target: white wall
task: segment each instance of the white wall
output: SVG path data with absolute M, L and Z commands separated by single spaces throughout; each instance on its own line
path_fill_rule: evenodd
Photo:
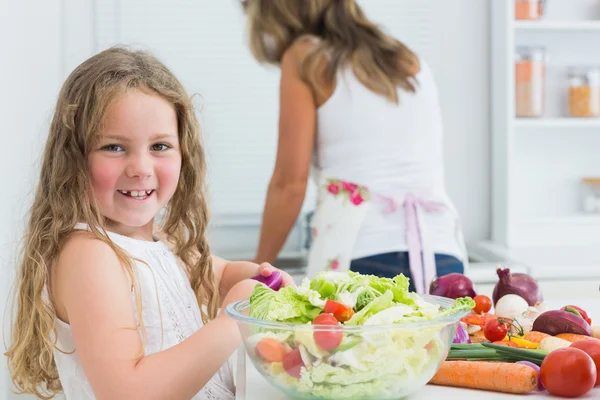
M 61 54 L 60 37 L 60 0 L 36 1 L 33 7 L 29 2 L 7 1 L 0 4 L 0 47 L 2 51 L 0 62 L 0 142 L 2 146 L 0 165 L 2 187 L 0 199 L 0 280 L 0 305 L 3 317 L 7 298 L 8 288 L 13 274 L 17 239 L 20 235 L 28 205 L 33 191 L 36 174 L 35 168 L 53 103 L 60 83 Z M 0 399 L 6 399 L 9 391 L 5 358 L 3 356 L 0 365 Z M 6 330 L 5 335 L 7 343 L 9 336 Z
M 61 36 L 66 30 L 61 25 L 61 7 L 67 0 L 39 0 L 32 6 L 30 2 L 5 1 L 0 4 L 0 47 L 3 51 L 0 61 L 0 137 L 4 152 L 0 158 L 0 172 L 3 184 L 0 200 L 0 305 L 4 311 L 8 285 L 14 269 L 14 259 L 17 239 L 20 235 L 37 172 L 37 161 L 56 94 L 63 77 L 63 50 Z M 438 8 L 433 16 L 436 51 L 426 55 L 435 72 L 439 84 L 447 138 L 446 147 L 447 182 L 449 191 L 462 215 L 467 239 L 478 240 L 487 238 L 489 233 L 489 153 L 489 112 L 488 13 L 489 3 L 485 1 L 462 0 L 438 1 Z M 5 362 L 0 362 L 0 400 L 8 398 L 8 382 Z M 70 70 L 72 60 L 66 62 Z

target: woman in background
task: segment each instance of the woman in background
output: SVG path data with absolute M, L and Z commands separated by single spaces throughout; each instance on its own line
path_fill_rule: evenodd
M 389 35 L 367 18 L 355 0 L 244 0 L 242 4 L 247 16 L 251 51 L 258 62 L 277 65 L 281 68 L 279 135 L 276 162 L 268 190 L 256 262 L 273 262 L 280 251 L 301 210 L 311 170 L 318 185 L 318 200 L 312 223 L 313 239 L 308 262 L 308 276 L 322 270 L 350 270 L 366 274 L 393 277 L 401 273 L 411 278 L 411 289 L 424 294 L 434 276 L 464 271 L 466 256 L 458 215 L 445 189 L 443 159 L 443 130 L 437 91 L 432 71 L 426 62 L 402 43 Z

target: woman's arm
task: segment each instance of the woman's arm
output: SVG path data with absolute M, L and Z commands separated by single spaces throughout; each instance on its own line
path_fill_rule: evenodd
M 273 262 L 276 258 L 298 217 L 304 200 L 309 174 L 316 129 L 316 107 L 312 91 L 309 86 L 302 81 L 298 72 L 297 61 L 305 48 L 296 46 L 290 49 L 284 54 L 281 64 L 279 132 L 277 153 L 275 166 L 268 189 L 264 210 L 259 244 L 255 261 L 260 262 Z
M 235 321 L 222 312 L 217 317 L 184 341 L 166 350 L 144 356 L 140 335 L 136 328 L 135 311 L 132 305 L 130 282 L 114 251 L 105 243 L 93 238 L 79 235 L 69 240 L 52 272 L 52 296 L 58 315 L 71 326 L 75 347 L 87 378 L 97 399 L 190 399 L 201 389 L 228 359 L 242 341 Z M 233 286 L 225 298 L 224 305 L 250 296 L 257 282 L 252 280 L 245 280 Z

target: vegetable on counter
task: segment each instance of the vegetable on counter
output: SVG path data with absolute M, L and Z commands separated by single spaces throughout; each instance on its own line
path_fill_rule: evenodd
M 501 361 L 506 362 L 529 361 L 540 366 L 548 352 L 541 350 L 530 350 L 518 348 L 503 344 L 484 343 L 478 344 L 453 344 L 446 359 L 449 360 L 482 361 Z M 511 343 L 507 341 L 506 343 Z
M 524 312 L 528 310 L 529 306 L 528 302 L 520 296 L 513 294 L 507 294 L 500 298 L 497 302 L 495 306 L 494 314 L 499 317 L 503 317 L 513 319 L 517 317 L 522 316 Z
M 430 285 L 429 292 L 430 294 L 453 299 L 464 297 L 469 297 L 473 298 L 477 295 L 474 290 L 472 281 L 464 275 L 459 273 L 452 273 L 434 278 Z
M 546 389 L 545 388 L 542 383 L 540 377 L 540 367 L 537 365 L 528 361 L 519 361 L 515 363 L 517 364 L 524 365 L 531 367 L 535 370 L 538 377 L 538 381 L 537 390 L 539 391 L 543 391 Z
M 458 387 L 493 391 L 517 394 L 524 394 L 536 390 L 538 383 L 538 376 L 536 371 L 529 366 L 503 362 L 497 362 L 493 363 L 481 361 L 444 361 L 436 374 L 429 383 L 436 385 Z
M 538 303 L 543 301 L 543 296 L 540 288 L 536 280 L 532 277 L 526 274 L 520 273 L 511 273 L 509 268 L 497 268 L 497 272 L 499 280 L 495 285 L 492 298 L 494 305 L 504 296 L 510 294 L 514 294 L 523 298 L 530 306 L 534 306 Z
M 462 322 L 459 322 L 457 326 L 457 331 L 452 343 L 459 344 L 470 344 L 471 342 L 469 335 L 464 327 Z
M 578 316 L 570 312 L 562 310 L 551 310 L 543 313 L 536 318 L 533 324 L 533 330 L 553 335 L 557 335 L 563 333 L 571 333 L 591 336 L 592 333 L 591 328 L 587 322 L 580 316 Z
M 579 349 L 583 351 L 591 357 L 596 367 L 597 374 L 595 387 L 600 386 L 600 341 L 593 339 L 589 339 L 587 340 L 580 340 L 574 343 L 569 347 Z
M 524 339 L 539 344 L 544 338 L 549 337 L 551 336 L 547 334 L 542 332 L 534 331 L 525 332 Z
M 490 320 L 486 324 L 483 329 L 485 337 L 491 342 L 503 340 L 507 335 L 510 328 L 510 324 L 499 318 L 499 319 Z
M 491 300 L 488 296 L 484 295 L 478 295 L 473 298 L 475 302 L 475 307 L 473 308 L 473 312 L 480 314 L 489 312 L 491 310 L 492 304 Z
M 551 352 L 559 349 L 564 348 L 570 347 L 571 342 L 565 340 L 557 337 L 549 336 L 543 339 L 542 339 L 538 348 L 546 351 Z
M 590 325 L 592 325 L 592 321 L 590 317 L 588 316 L 587 312 L 580 308 L 580 307 L 572 305 L 568 305 L 561 308 L 561 310 L 563 310 L 575 313 L 575 314 L 580 316 Z
M 578 397 L 584 395 L 592 390 L 596 382 L 597 372 L 596 367 L 591 357 L 582 350 L 575 348 L 565 348 L 556 350 L 547 355 L 542 364 L 540 370 L 540 378 L 542 383 L 551 394 L 564 397 Z
M 600 344 L 600 339 L 594 338 L 590 336 L 575 334 L 569 333 L 565 333 L 563 334 L 559 334 L 555 336 L 557 337 L 566 340 L 570 342 L 575 342 L 583 340 L 591 340 L 598 341 Z

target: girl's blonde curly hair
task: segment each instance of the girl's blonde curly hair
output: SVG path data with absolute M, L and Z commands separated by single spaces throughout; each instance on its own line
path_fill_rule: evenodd
M 220 303 L 219 294 L 212 269 L 211 256 L 206 237 L 208 221 L 205 181 L 206 167 L 199 126 L 192 101 L 179 81 L 167 67 L 147 52 L 116 47 L 101 52 L 82 63 L 68 77 L 60 92 L 43 155 L 40 177 L 25 233 L 17 280 L 15 301 L 17 308 L 13 323 L 11 346 L 6 354 L 13 381 L 20 392 L 34 394 L 41 398 L 51 398 L 62 389 L 53 354 L 56 344 L 56 311 L 52 303 L 51 270 L 66 240 L 78 222 L 86 222 L 95 236 L 113 248 L 133 282 L 142 337 L 145 338 L 143 322 L 141 318 L 141 293 L 135 278 L 133 259 L 110 240 L 105 231 L 105 222 L 94 200 L 87 195 L 90 184 L 90 177 L 87 160 L 109 106 L 126 91 L 137 90 L 161 97 L 173 105 L 177 116 L 182 162 L 178 187 L 166 208 L 160 229 L 187 270 L 205 322 L 215 317 Z

